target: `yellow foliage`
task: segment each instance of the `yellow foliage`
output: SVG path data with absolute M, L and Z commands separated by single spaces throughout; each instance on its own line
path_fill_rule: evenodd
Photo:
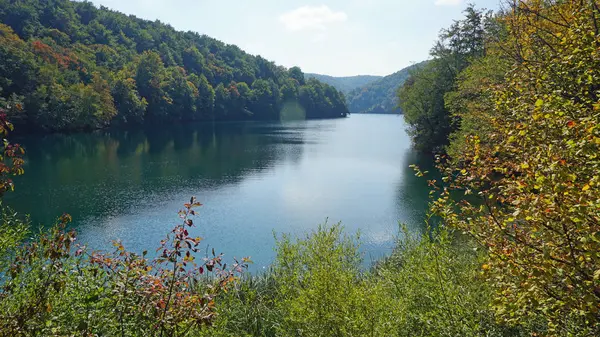
M 479 92 L 489 90 L 494 104 L 487 110 L 466 107 L 463 116 L 475 116 L 486 122 L 484 140 L 476 143 L 472 137 L 464 137 L 459 164 L 446 165 L 445 172 L 451 179 L 451 187 L 434 205 L 434 209 L 451 225 L 468 233 L 489 250 L 489 260 L 483 268 L 488 270 L 489 280 L 497 290 L 496 305 L 498 312 L 507 322 L 518 323 L 540 316 L 545 318 L 552 334 L 600 335 L 600 282 L 596 274 L 600 267 L 600 146 L 600 114 L 598 108 L 600 97 L 600 12 L 597 1 L 552 1 L 532 0 L 516 2 L 500 19 L 507 31 L 507 37 L 490 48 L 489 58 L 509 60 L 511 64 L 503 80 L 494 85 L 484 83 Z M 448 196 L 452 189 L 480 191 L 478 200 L 456 203 Z

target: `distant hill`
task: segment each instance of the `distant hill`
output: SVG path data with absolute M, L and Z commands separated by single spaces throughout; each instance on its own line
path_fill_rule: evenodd
M 353 90 L 364 86 L 383 78 L 382 76 L 361 75 L 357 76 L 343 77 L 336 77 L 325 75 L 308 73 L 304 75 L 307 80 L 313 78 L 332 86 L 346 95 Z
M 391 75 L 387 76 L 346 93 L 344 92 L 351 113 L 402 113 L 398 106 L 397 93 L 398 89 L 403 85 L 410 76 L 411 70 L 417 67 L 423 66 L 426 62 L 426 61 L 405 68 Z

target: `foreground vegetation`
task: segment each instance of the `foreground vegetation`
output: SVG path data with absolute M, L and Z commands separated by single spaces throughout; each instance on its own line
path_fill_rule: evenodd
M 597 1 L 531 1 L 511 2 L 504 11 L 494 14 L 468 7 L 465 18 L 444 31 L 433 51 L 433 59 L 413 74 L 399 94 L 416 148 L 437 154 L 443 179 L 432 182 L 432 207 L 425 223 L 431 226 L 423 237 L 402 234 L 394 253 L 368 270 L 361 268 L 360 238 L 346 234 L 341 226 L 323 226 L 300 240 L 281 235 L 277 241 L 277 258 L 270 271 L 260 275 L 243 275 L 245 260 L 226 265 L 223 256 L 196 257 L 200 239 L 193 237 L 193 217 L 199 204 L 193 198 L 180 214 L 181 222 L 154 254 L 135 255 L 116 242 L 114 253 L 90 252 L 77 244 L 75 233 L 64 231 L 69 216 L 62 216 L 56 228 L 29 239 L 27 223 L 5 208 L 0 229 L 0 336 L 501 336 L 600 336 L 600 6 Z M 22 148 L 4 141 L 0 171 L 0 193 L 11 190 L 10 176 L 22 173 Z M 5 110 L 17 113 L 23 109 L 18 103 L 2 102 Z M 0 112 L 0 131 L 5 135 L 12 126 Z
M 64 131 L 100 128 L 111 125 L 169 122 L 197 120 L 267 120 L 341 117 L 348 112 L 343 95 L 332 87 L 315 80 L 306 80 L 300 68 L 285 69 L 259 56 L 252 56 L 235 47 L 193 32 L 179 32 L 165 24 L 143 20 L 104 8 L 97 8 L 90 2 L 62 0 L 0 0 L 0 96 L 24 105 L 23 109 L 10 115 L 11 121 L 21 130 Z
M 596 1 L 530 1 L 508 2 L 504 11 L 494 15 L 468 7 L 465 18 L 444 31 L 432 53 L 434 60 L 416 74 L 399 93 L 416 147 L 422 150 L 437 153 L 444 180 L 432 183 L 440 189 L 441 197 L 432 204 L 432 212 L 444 219 L 445 225 L 465 233 L 487 251 L 486 281 L 493 289 L 493 307 L 501 320 L 510 323 L 519 323 L 542 317 L 548 324 L 549 333 L 556 335 L 598 335 L 600 327 L 600 33 L 600 4 Z M 467 198 L 457 198 L 460 193 Z
M 2 273 L 0 300 L 0 334 L 10 336 L 360 336 L 526 336 L 531 326 L 506 326 L 496 322 L 490 306 L 491 290 L 485 283 L 479 268 L 484 255 L 468 246 L 453 245 L 450 234 L 444 231 L 422 239 L 406 234 L 393 255 L 368 271 L 362 271 L 358 237 L 345 235 L 340 225 L 325 226 L 297 241 L 283 235 L 278 241 L 276 262 L 270 271 L 258 276 L 240 275 L 246 261 L 234 264 L 228 270 L 222 256 L 214 256 L 194 265 L 195 248 L 199 241 L 188 236 L 193 229 L 189 221 L 195 204 L 185 205 L 182 224 L 175 227 L 170 239 L 162 242 L 156 258 L 130 253 L 117 241 L 114 253 L 89 252 L 77 243 L 75 233 L 63 230 L 69 217 L 62 217 L 58 226 L 50 232 L 41 234 L 33 241 L 23 241 L 28 234 L 26 225 L 7 210 L 3 213 L 0 240 L 3 246 L 0 266 Z

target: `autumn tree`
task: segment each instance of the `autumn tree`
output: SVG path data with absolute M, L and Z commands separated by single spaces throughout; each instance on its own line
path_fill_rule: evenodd
M 433 208 L 449 225 L 467 233 L 488 250 L 489 257 L 482 269 L 496 292 L 495 309 L 501 319 L 513 324 L 526 324 L 540 319 L 545 322 L 551 335 L 596 336 L 600 334 L 600 102 L 600 10 L 597 1 L 552 1 L 533 0 L 512 2 L 500 20 L 507 30 L 507 37 L 497 44 L 489 62 L 506 61 L 509 65 L 503 79 L 492 78 L 478 83 L 490 94 L 493 104 L 462 105 L 464 114 L 480 118 L 487 124 L 485 132 L 468 132 L 455 140 L 464 143 L 461 158 L 443 166 L 446 186 Z M 456 191 L 470 196 L 465 200 L 457 202 Z M 474 88 L 466 76 L 463 88 Z M 486 69 L 484 61 L 473 69 Z
M 19 102 L 14 100 L 5 100 L 0 98 L 0 135 L 2 138 L 2 144 L 0 150 L 0 197 L 2 197 L 5 193 L 14 189 L 14 184 L 12 180 L 12 176 L 22 175 L 24 172 L 23 166 L 24 162 L 23 158 L 24 150 L 19 144 L 13 144 L 7 139 L 10 132 L 14 129 L 7 117 L 11 110 L 21 110 L 23 105 Z

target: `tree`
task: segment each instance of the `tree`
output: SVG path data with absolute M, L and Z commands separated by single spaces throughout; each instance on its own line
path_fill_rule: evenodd
M 303 85 L 305 84 L 305 78 L 304 74 L 300 68 L 298 67 L 293 67 L 289 69 L 289 75 L 290 77 L 298 82 L 298 84 Z
M 492 92 L 493 104 L 478 105 L 464 106 L 463 114 L 481 117 L 488 125 L 484 135 L 468 131 L 456 141 L 464 142 L 460 160 L 450 162 L 443 166 L 446 186 L 433 208 L 447 224 L 467 233 L 488 251 L 488 260 L 482 267 L 488 281 L 496 291 L 495 308 L 500 318 L 514 324 L 542 319 L 548 326 L 550 335 L 595 336 L 600 334 L 600 225 L 600 111 L 600 56 L 599 11 L 597 2 L 564 1 L 533 1 L 517 2 L 501 19 L 507 30 L 506 38 L 498 42 L 487 62 L 496 62 L 500 59 L 510 63 L 503 80 L 494 79 L 480 82 L 482 92 Z M 467 200 L 456 201 L 455 193 L 475 194 Z M 467 76 L 462 88 L 469 85 Z
M 444 96 L 453 85 L 454 77 L 444 71 L 445 65 L 442 61 L 433 60 L 420 69 L 415 69 L 411 77 L 400 90 L 398 94 L 405 120 L 409 126 L 408 131 L 417 150 L 425 152 L 442 152 L 444 147 L 448 144 L 449 135 L 456 129 L 456 122 L 445 106 Z
M 89 124 L 93 127 L 103 127 L 108 126 L 113 117 L 117 115 L 117 110 L 116 110 L 111 92 L 111 89 L 107 81 L 98 73 L 94 73 L 90 87 L 94 92 L 91 96 L 94 100 L 92 104 L 93 114 L 95 122 Z
M 34 89 L 36 85 L 35 81 L 37 69 L 35 62 L 35 57 L 25 42 L 16 35 L 10 27 L 0 24 L 0 61 L 0 85 L 7 94 L 18 93 L 25 93 Z
M 142 98 L 137 91 L 135 80 L 131 78 L 122 77 L 122 78 L 117 79 L 112 89 L 112 93 L 117 111 L 119 112 L 119 120 L 124 124 L 138 124 L 143 122 L 146 110 L 148 104 L 145 98 Z
M 251 109 L 258 117 L 262 119 L 273 119 L 278 118 L 277 102 L 278 96 L 273 91 L 271 87 L 270 83 L 264 80 L 256 80 L 252 85 L 252 92 L 253 96 L 252 100 Z
M 445 147 L 449 144 L 449 137 L 460 126 L 460 120 L 449 111 L 445 103 L 446 94 L 456 89 L 456 78 L 468 65 L 476 59 L 483 56 L 485 52 L 484 48 L 487 31 L 491 25 L 491 14 L 482 10 L 476 10 L 472 4 L 465 11 L 465 18 L 456 22 L 448 29 L 442 30 L 438 41 L 430 53 L 433 58 L 423 69 L 416 69 L 410 78 L 398 92 L 398 98 L 415 145 L 420 151 L 433 153 L 445 151 Z
M 297 100 L 298 98 L 299 93 L 298 91 L 299 87 L 298 82 L 290 78 L 283 85 L 281 89 L 281 96 L 283 101 L 286 102 L 293 102 Z
M 10 5 L 10 7 L 6 9 L 2 18 L 3 23 L 11 27 L 17 34 L 25 39 L 28 39 L 35 35 L 36 31 L 41 25 L 39 22 L 39 14 L 34 7 L 28 5 L 22 2 L 17 2 Z
M 199 75 L 203 72 L 205 65 L 205 61 L 203 56 L 195 46 L 191 46 L 193 47 L 186 48 L 183 53 L 183 63 L 186 69 L 190 72 Z
M 229 99 L 230 101 L 230 96 L 229 92 L 221 82 L 215 89 L 215 94 L 214 113 L 215 119 L 227 119 L 229 112 L 228 105 Z
M 215 91 L 208 81 L 204 75 L 199 76 L 199 77 L 194 74 L 190 77 L 190 81 L 195 85 L 198 90 L 198 96 L 196 102 L 196 109 L 198 113 L 200 119 L 205 119 L 214 120 Z
M 149 103 L 148 114 L 150 118 L 161 119 L 167 115 L 168 107 L 170 100 L 165 94 L 164 90 L 166 73 L 163 63 L 158 53 L 154 52 L 144 52 L 137 67 L 136 78 L 136 82 L 140 95 Z
M 169 118 L 184 120 L 191 120 L 196 119 L 196 105 L 199 95 L 198 88 L 191 82 L 187 79 L 184 68 L 175 67 L 170 69 L 170 74 L 169 79 L 166 84 L 167 92 L 172 101 L 169 112 Z

